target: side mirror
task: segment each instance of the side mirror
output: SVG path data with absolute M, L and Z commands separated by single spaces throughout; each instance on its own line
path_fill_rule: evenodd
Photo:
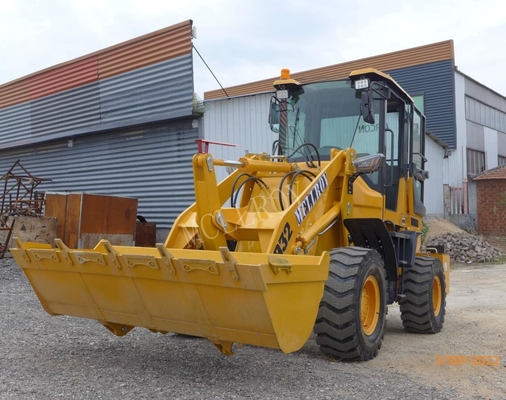
M 276 132 L 274 133 L 279 133 L 280 115 L 280 106 L 278 100 L 274 97 L 272 97 L 271 100 L 269 114 L 269 123 L 271 131 Z
M 419 168 L 418 168 L 415 163 L 413 166 L 413 177 L 419 181 L 422 182 L 429 178 L 429 171 L 425 171 Z
M 375 123 L 374 109 L 373 104 L 374 103 L 373 98 L 373 94 L 371 90 L 364 90 L 361 94 L 361 112 L 363 119 L 366 123 L 373 124 Z

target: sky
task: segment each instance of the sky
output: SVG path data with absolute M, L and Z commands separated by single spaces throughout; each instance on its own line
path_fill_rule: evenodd
M 194 53 L 194 76 L 195 92 L 202 98 L 205 91 L 246 83 L 278 76 L 281 68 L 289 68 L 293 73 L 447 40 L 454 39 L 455 63 L 460 71 L 506 97 L 506 50 L 506 16 L 504 0 L 363 0 L 355 2 L 340 0 L 286 0 L 282 1 L 262 0 L 163 0 L 0 0 L 0 85 L 46 68 L 186 20 L 191 19 L 197 30 L 197 38 L 192 42 L 221 83 L 217 82 L 196 53 Z

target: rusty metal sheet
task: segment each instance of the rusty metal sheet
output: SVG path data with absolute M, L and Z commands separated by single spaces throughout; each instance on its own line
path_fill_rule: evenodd
M 29 79 L 30 99 L 36 99 L 60 92 L 90 83 L 98 80 L 98 61 L 97 57 L 91 57 L 86 59 L 67 64 L 36 75 Z
M 125 42 L 104 50 L 99 56 L 99 78 L 103 79 L 137 69 L 160 62 L 192 53 L 191 32 L 191 21 L 187 21 L 182 23 L 145 35 L 130 41 Z
M 28 82 L 23 80 L 18 80 L 0 86 L 0 109 L 14 105 L 26 102 L 30 99 Z

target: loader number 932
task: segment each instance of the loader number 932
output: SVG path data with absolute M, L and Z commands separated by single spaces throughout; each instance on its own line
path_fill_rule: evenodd
M 288 246 L 288 244 L 292 236 L 293 232 L 290 227 L 289 223 L 286 223 L 280 236 L 278 240 L 278 242 L 274 251 L 275 254 L 283 254 L 286 250 Z

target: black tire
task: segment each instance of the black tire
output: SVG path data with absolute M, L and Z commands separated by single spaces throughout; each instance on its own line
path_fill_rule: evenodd
M 346 247 L 332 250 L 330 254 L 330 266 L 329 273 L 314 329 L 317 336 L 316 341 L 323 353 L 334 358 L 365 361 L 374 358 L 380 349 L 384 334 L 386 315 L 386 288 L 384 264 L 380 256 L 375 250 L 357 247 Z M 363 297 L 371 288 L 372 284 L 377 294 L 376 298 L 371 301 Z M 365 306 L 363 314 L 362 303 L 371 305 L 369 311 Z M 368 314 L 374 320 L 369 320 Z
M 403 293 L 404 297 L 399 301 L 402 321 L 404 327 L 408 332 L 423 333 L 436 333 L 440 332 L 443 326 L 446 306 L 446 286 L 445 275 L 441 263 L 438 259 L 431 257 L 416 257 L 414 266 L 406 270 L 403 275 Z

